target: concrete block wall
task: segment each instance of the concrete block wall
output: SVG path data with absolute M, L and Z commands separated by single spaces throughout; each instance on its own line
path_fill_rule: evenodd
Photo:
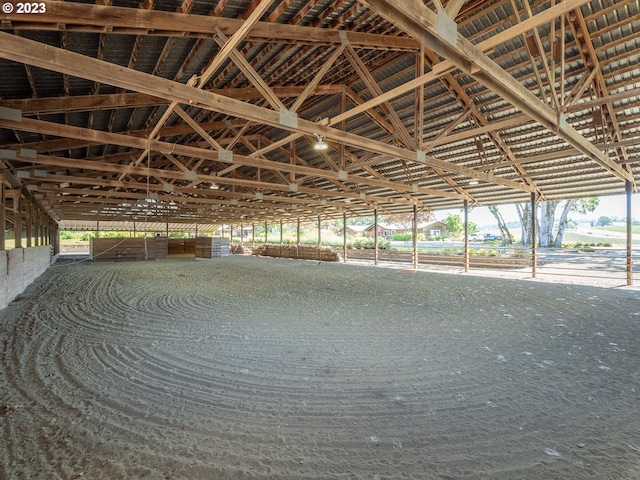
M 49 268 L 51 255 L 51 246 L 41 246 L 37 247 L 23 248 L 0 251 L 0 309 L 5 307 L 20 294 L 36 279 Z

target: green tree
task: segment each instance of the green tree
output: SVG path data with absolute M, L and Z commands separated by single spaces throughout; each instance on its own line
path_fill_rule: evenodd
M 613 222 L 611 218 L 607 216 L 602 216 L 600 217 L 599 217 L 596 223 L 596 226 L 607 226 L 612 225 Z
M 562 245 L 563 236 L 568 223 L 568 216 L 570 212 L 577 213 L 583 215 L 595 211 L 600 202 L 599 197 L 592 197 L 588 198 L 578 199 L 572 200 L 568 200 L 564 207 L 558 223 L 558 228 L 553 245 L 554 248 L 560 248 Z
M 536 211 L 540 210 L 540 216 L 538 220 L 536 213 L 531 211 L 530 204 L 520 204 L 516 205 L 517 210 L 520 217 L 522 229 L 522 241 L 523 245 L 531 245 L 531 227 L 532 215 L 536 215 L 536 223 L 538 226 L 538 241 L 540 246 L 560 248 L 562 244 L 563 236 L 569 220 L 569 213 L 585 214 L 589 212 L 593 212 L 598 206 L 600 201 L 598 197 L 593 197 L 581 199 L 573 199 L 565 201 L 560 217 L 557 223 L 557 231 L 554 238 L 553 230 L 556 225 L 555 220 L 555 214 L 557 209 L 563 201 L 559 200 L 541 202 L 536 205 Z
M 413 221 L 414 217 L 413 213 L 397 213 L 399 214 L 385 215 L 383 220 L 388 223 L 397 225 L 402 227 L 406 231 L 411 231 L 413 225 Z M 416 215 L 416 220 L 417 224 L 425 223 L 431 220 L 434 214 L 430 211 L 419 211 Z
M 372 225 L 374 222 L 373 216 L 364 216 L 362 217 L 348 217 L 347 220 L 347 225 L 357 225 L 359 226 Z
M 503 245 L 511 245 L 513 242 L 513 238 L 497 206 L 489 206 L 488 208 L 496 220 L 503 239 L 502 242 Z
M 458 238 L 461 236 L 464 229 L 464 224 L 459 214 L 452 215 L 454 214 L 449 214 L 446 218 L 443 223 L 447 226 L 447 229 L 453 238 Z

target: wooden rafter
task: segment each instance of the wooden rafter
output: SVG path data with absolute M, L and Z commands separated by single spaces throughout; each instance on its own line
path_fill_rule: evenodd
M 316 123 L 297 118 L 294 126 L 281 121 L 280 112 L 252 105 L 192 87 L 142 73 L 52 47 L 44 46 L 36 42 L 19 38 L 0 32 L 0 56 L 25 63 L 66 72 L 78 76 L 113 84 L 140 92 L 163 97 L 175 103 L 191 104 L 218 112 L 301 134 L 313 135 L 318 133 L 326 138 L 360 149 L 393 155 L 408 161 L 423 163 L 483 180 L 525 191 L 530 191 L 530 187 L 522 183 L 500 178 L 491 178 L 486 174 L 469 168 L 439 160 L 428 155 L 422 156 L 413 151 L 378 142 Z
M 415 38 L 423 39 L 428 47 L 450 61 L 459 69 L 475 78 L 523 112 L 576 148 L 588 158 L 597 163 L 622 180 L 633 180 L 632 175 L 596 148 L 565 120 L 558 121 L 558 113 L 544 104 L 527 89 L 508 74 L 480 50 L 459 34 L 455 33 L 450 36 L 438 29 L 438 16 L 417 0 L 397 0 L 392 3 L 388 0 L 361 0 L 382 16 L 394 22 Z M 445 73 L 447 69 L 439 69 Z

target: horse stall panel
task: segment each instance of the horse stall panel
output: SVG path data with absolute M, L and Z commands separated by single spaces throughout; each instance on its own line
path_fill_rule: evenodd
M 228 238 L 212 237 L 197 237 L 195 240 L 195 254 L 196 258 L 216 258 L 225 257 L 230 255 L 230 243 Z
M 168 241 L 168 254 L 184 254 L 188 253 L 195 254 L 195 250 L 196 240 L 193 238 L 169 238 Z
M 168 242 L 166 237 L 130 238 L 92 238 L 90 246 L 90 256 L 93 261 L 138 261 L 168 259 Z

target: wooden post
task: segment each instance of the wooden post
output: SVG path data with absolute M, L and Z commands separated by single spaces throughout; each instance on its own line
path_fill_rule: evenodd
M 96 238 L 99 238 L 100 230 L 100 226 L 99 221 L 96 221 Z
M 283 222 L 281 219 L 280 224 L 280 245 L 284 244 L 283 243 Z
M 255 247 L 255 224 L 256 223 L 252 222 L 252 249 L 256 248 Z
M 415 94 L 417 99 L 416 103 L 414 135 L 417 148 L 421 149 L 422 145 L 424 124 L 424 84 L 422 84 L 416 88 Z M 418 52 L 416 52 L 417 57 L 416 62 L 416 79 L 425 73 L 425 48 L 423 45 Z
M 298 215 L 297 220 L 296 240 L 296 257 L 299 258 L 300 237 L 300 218 Z
M 468 210 L 468 199 L 464 199 L 464 271 L 466 274 L 469 270 L 469 265 L 470 261 L 469 254 L 470 254 L 469 249 L 469 233 Z
M 22 216 L 22 204 L 20 191 L 18 189 L 18 195 L 13 198 L 14 224 L 14 228 L 15 248 L 22 248 L 22 231 L 23 227 Z
M 535 192 L 531 192 L 531 213 L 532 211 L 531 220 L 531 260 L 532 278 L 536 278 L 536 245 L 537 243 L 536 238 L 537 234 L 536 229 L 536 196 Z
M 37 204 L 34 208 L 34 225 L 35 229 L 34 236 L 34 246 L 36 247 L 40 246 L 40 212 L 39 207 L 38 209 Z
M 320 214 L 318 214 L 318 218 L 317 231 L 318 236 L 317 241 L 318 239 L 317 246 L 317 250 L 318 260 L 320 257 L 321 235 L 321 218 Z
M 374 265 L 378 265 L 379 257 L 378 235 L 378 218 L 377 209 L 374 209 Z
M 54 229 L 54 254 L 57 255 L 60 253 L 60 232 L 59 227 L 56 223 Z
M 241 222 L 240 240 L 240 246 L 244 245 L 243 244 L 244 236 L 244 222 Z
M 33 227 L 32 223 L 33 219 L 33 205 L 30 199 L 25 209 L 26 215 L 26 247 L 28 248 L 32 247 L 33 237 Z
M 265 239 L 264 244 L 266 245 L 268 242 L 268 223 L 269 222 L 265 221 Z
M 418 265 L 418 261 L 417 238 L 417 205 L 413 204 L 413 209 L 412 234 L 412 241 L 413 239 L 412 245 L 413 249 L 412 250 L 412 257 L 413 269 L 417 269 Z
M 6 214 L 5 209 L 6 209 L 5 186 L 5 177 L 4 172 L 0 172 L 0 251 L 6 250 L 5 240 L 6 242 Z
M 627 214 L 626 223 L 626 261 L 627 285 L 629 286 L 633 285 L 633 268 L 632 245 L 632 184 L 628 179 L 625 183 L 626 197 L 626 216 Z
M 347 263 L 347 218 L 346 213 L 343 212 L 343 262 Z

